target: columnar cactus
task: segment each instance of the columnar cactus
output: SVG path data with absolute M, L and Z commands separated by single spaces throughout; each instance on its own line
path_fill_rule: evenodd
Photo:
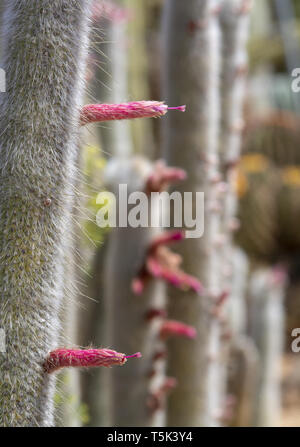
M 278 266 L 274 268 L 262 268 L 255 271 L 252 276 L 249 290 L 251 303 L 250 304 L 250 312 L 251 334 L 258 349 L 259 357 L 259 363 L 258 384 L 255 396 L 255 410 L 254 414 L 253 425 L 258 426 L 277 426 L 280 420 L 281 402 L 280 368 L 282 355 L 284 344 L 284 303 L 286 280 L 286 274 L 282 267 Z
M 169 164 L 183 168 L 187 173 L 187 179 L 175 187 L 177 191 L 205 192 L 205 229 L 203 238 L 185 240 L 180 250 L 184 260 L 184 268 L 200 279 L 204 285 L 206 291 L 201 297 L 192 291 L 186 294 L 174 291 L 169 301 L 170 318 L 180 319 L 198 329 L 198 334 L 195 340 L 189 343 L 185 340 L 171 341 L 169 345 L 169 374 L 178 379 L 178 385 L 170 397 L 168 408 L 168 426 L 201 426 L 217 424 L 217 414 L 220 409 L 220 386 L 218 361 L 220 328 L 218 319 L 213 317 L 211 312 L 215 300 L 224 295 L 219 281 L 218 248 L 222 241 L 220 237 L 220 219 L 218 205 L 218 195 L 221 177 L 218 171 L 218 150 L 220 119 L 220 95 L 219 88 L 220 66 L 220 36 L 217 16 L 220 3 L 212 0 L 192 0 L 185 2 L 178 0 L 167 0 L 164 7 L 163 30 L 163 37 L 165 44 L 164 65 L 164 95 L 168 102 L 178 104 L 183 101 L 188 105 L 186 115 L 169 114 L 164 123 L 164 154 Z
M 32 426 L 53 424 L 53 408 L 52 399 L 55 382 L 54 377 L 44 371 L 43 364 L 49 351 L 56 348 L 59 329 L 58 317 L 63 289 L 64 236 L 67 231 L 70 220 L 73 193 L 71 185 L 74 181 L 80 106 L 83 86 L 82 78 L 87 50 L 89 1 L 69 0 L 59 0 L 34 2 L 27 0 L 17 1 L 6 2 L 3 21 L 4 49 L 3 67 L 7 77 L 7 92 L 1 96 L 0 176 L 1 180 L 0 209 L 0 234 L 1 254 L 0 277 L 0 327 L 6 331 L 7 353 L 0 353 L 1 380 L 0 387 L 0 425 L 5 426 Z
M 224 0 L 221 5 L 220 16 L 222 65 L 221 70 L 221 113 L 220 146 L 220 165 L 223 182 L 220 188 L 221 232 L 224 244 L 221 248 L 221 263 L 220 280 L 229 297 L 228 304 L 233 297 L 232 283 L 238 280 L 235 275 L 241 280 L 234 264 L 235 255 L 232 235 L 239 226 L 239 222 L 236 218 L 237 207 L 236 180 L 237 173 L 236 166 L 239 160 L 241 148 L 241 138 L 244 125 L 243 109 L 246 86 L 246 75 L 248 70 L 247 61 L 247 50 L 246 46 L 248 37 L 249 15 L 252 0 Z M 221 354 L 223 360 L 222 364 L 223 376 L 220 380 L 225 386 L 226 380 L 229 342 L 237 343 L 228 337 L 223 339 L 223 348 Z M 225 305 L 224 311 L 226 318 L 230 317 L 229 313 L 235 311 L 234 304 L 229 308 Z M 240 302 L 245 297 L 244 293 L 240 297 Z M 226 409 L 224 419 L 226 424 Z M 229 324 L 227 320 L 227 333 Z M 226 392 L 225 387 L 222 394 Z
M 223 179 L 227 188 L 224 194 L 222 216 L 222 232 L 226 238 L 223 253 L 223 269 L 222 274 L 224 283 L 230 284 L 232 277 L 232 268 L 231 261 L 233 256 L 232 245 L 232 233 L 235 229 L 237 223 L 235 219 L 237 203 L 237 198 L 235 186 L 236 165 L 239 160 L 241 148 L 241 137 L 244 126 L 243 110 L 245 91 L 245 85 L 247 70 L 247 51 L 246 47 L 248 35 L 249 19 L 250 6 L 253 0 L 223 0 L 222 7 L 220 13 L 220 20 L 222 36 L 222 74 L 221 90 L 222 106 L 221 123 L 220 146 L 221 166 L 223 175 Z
M 253 422 L 253 417 L 255 405 L 255 397 L 259 367 L 258 362 L 258 351 L 253 340 L 248 334 L 248 327 L 247 290 L 250 274 L 248 256 L 241 250 L 237 247 L 233 251 L 233 265 L 234 275 L 232 279 L 231 293 L 227 311 L 229 319 L 229 328 L 225 331 L 223 335 L 229 342 L 227 376 L 227 395 L 232 397 L 233 405 L 229 414 L 224 414 L 225 422 L 232 426 L 251 426 Z
M 137 345 L 143 354 L 143 359 L 137 364 L 129 366 L 125 372 L 110 370 L 111 416 L 110 423 L 115 426 L 156 426 L 165 424 L 165 394 L 177 382 L 165 376 L 165 358 L 166 354 L 165 339 L 175 335 L 192 338 L 196 335 L 194 329 L 177 321 L 166 320 L 164 283 L 158 280 L 164 280 L 178 287 L 187 287 L 200 288 L 199 282 L 182 272 L 178 266 L 179 260 L 174 258 L 165 245 L 182 237 L 176 233 L 161 235 L 159 228 L 143 227 L 133 228 L 132 227 L 114 228 L 109 238 L 104 292 L 107 308 L 108 332 L 108 342 L 122 350 L 134 349 Z M 171 181 L 182 178 L 182 171 L 154 165 L 139 156 L 126 160 L 112 160 L 107 169 L 111 183 L 111 190 L 115 191 L 119 183 L 126 184 L 129 192 L 143 192 L 150 196 L 151 192 L 160 191 Z M 153 205 L 146 205 L 150 214 L 159 213 L 159 200 Z M 149 282 L 150 277 L 157 279 Z M 124 256 L 119 256 L 120 251 Z

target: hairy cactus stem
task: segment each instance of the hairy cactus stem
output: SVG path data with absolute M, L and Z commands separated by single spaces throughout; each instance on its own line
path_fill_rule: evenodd
M 82 104 L 83 82 L 87 53 L 90 0 L 41 0 L 37 2 L 28 0 L 5 2 L 3 22 L 3 49 L 4 59 L 1 65 L 6 73 L 6 93 L 1 95 L 0 132 L 0 248 L 0 326 L 6 333 L 7 348 L 5 353 L 0 353 L 0 426 L 50 426 L 54 424 L 53 411 L 54 377 L 44 374 L 42 362 L 58 342 L 59 326 L 59 311 L 63 295 L 64 269 L 64 246 L 65 236 L 70 227 L 74 180 L 76 176 L 76 161 L 78 148 L 79 110 Z

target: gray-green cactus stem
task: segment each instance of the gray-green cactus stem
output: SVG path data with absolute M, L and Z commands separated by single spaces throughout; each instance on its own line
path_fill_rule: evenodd
M 116 346 L 124 351 L 137 349 L 142 352 L 143 357 L 140 362 L 133 362 L 126 367 L 119 371 L 111 369 L 109 373 L 110 411 L 110 424 L 114 426 L 146 426 L 161 425 L 165 422 L 156 423 L 158 413 L 152 413 L 147 404 L 152 387 L 157 388 L 157 380 L 164 381 L 164 360 L 161 361 L 163 370 L 159 370 L 153 379 L 149 376 L 154 366 L 153 358 L 159 348 L 158 331 L 160 323 L 160 317 L 147 322 L 145 317 L 150 308 L 164 308 L 165 304 L 164 284 L 154 280 L 140 297 L 132 292 L 132 281 L 143 264 L 146 251 L 151 241 L 159 230 L 154 228 L 114 228 L 109 237 L 107 252 L 104 287 L 104 295 L 107 312 L 108 344 Z M 134 157 L 125 159 L 112 159 L 107 170 L 107 180 L 111 191 L 115 192 L 119 183 L 128 185 L 128 192 L 145 190 L 146 181 L 152 170 L 152 164 L 142 157 Z M 152 213 L 158 211 L 151 209 Z
M 166 0 L 164 10 L 163 26 L 164 52 L 163 56 L 164 76 L 164 97 L 171 105 L 184 103 L 188 105 L 185 115 L 169 115 L 164 122 L 164 154 L 168 164 L 182 168 L 187 172 L 187 180 L 176 187 L 177 191 L 205 192 L 205 231 L 202 238 L 185 240 L 180 251 L 184 261 L 184 269 L 201 280 L 208 292 L 203 296 L 197 296 L 197 293 L 173 291 L 169 304 L 169 318 L 180 319 L 198 329 L 198 336 L 194 341 L 178 340 L 169 342 L 169 369 L 168 374 L 177 378 L 178 385 L 169 398 L 168 419 L 168 426 L 203 426 L 216 424 L 219 405 L 218 353 L 219 349 L 219 322 L 213 319 L 210 313 L 212 297 L 220 293 L 218 255 L 220 218 L 214 206 L 217 198 L 217 184 L 219 180 L 218 165 L 218 145 L 220 118 L 219 78 L 220 74 L 220 36 L 217 17 L 219 2 L 212 0 L 190 0 L 186 3 L 179 0 Z
M 3 22 L 3 47 L 4 60 L 1 65 L 5 69 L 7 81 L 6 93 L 1 95 L 0 142 L 0 246 L 1 250 L 0 279 L 0 326 L 6 332 L 6 352 L 0 354 L 0 426 L 53 426 L 53 397 L 55 378 L 44 373 L 42 366 L 48 352 L 56 347 L 59 331 L 59 310 L 63 292 L 64 252 L 64 238 L 70 222 L 73 192 L 71 187 L 76 173 L 75 164 L 77 149 L 77 137 L 85 61 L 87 51 L 89 0 L 38 0 L 6 1 Z

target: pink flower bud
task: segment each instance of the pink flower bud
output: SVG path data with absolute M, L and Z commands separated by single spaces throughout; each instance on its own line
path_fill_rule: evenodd
M 196 329 L 193 327 L 180 322 L 175 320 L 166 320 L 162 325 L 160 331 L 160 338 L 164 339 L 169 337 L 170 336 L 180 336 L 193 339 L 196 337 L 197 333 Z
M 154 168 L 152 173 L 147 180 L 145 191 L 149 196 L 153 192 L 160 192 L 167 189 L 172 183 L 185 180 L 186 178 L 186 172 L 180 168 L 168 167 L 163 160 L 159 160 L 155 163 Z
M 97 367 L 102 366 L 109 367 L 113 365 L 122 365 L 126 362 L 128 358 L 136 357 L 137 358 L 141 357 L 141 353 L 137 353 L 130 356 L 108 349 L 86 349 L 82 350 L 76 349 L 57 349 L 49 353 L 47 358 L 43 365 L 45 373 L 51 373 L 65 367 Z
M 159 117 L 165 115 L 170 108 L 166 105 L 162 102 L 152 101 L 135 101 L 137 102 L 132 102 L 116 104 L 90 104 L 83 107 L 80 119 L 82 125 L 94 122 L 101 122 L 106 121 L 138 118 L 153 117 Z M 175 110 L 185 111 L 185 106 L 178 106 L 170 109 Z
M 204 290 L 203 286 L 197 278 L 187 274 L 179 268 L 181 261 L 181 257 L 169 250 L 166 246 L 170 243 L 179 241 L 184 238 L 184 233 L 179 231 L 168 231 L 157 237 L 150 245 L 146 254 L 144 263 L 138 275 L 133 279 L 131 287 L 134 293 L 139 294 L 143 292 L 148 281 L 153 277 L 157 279 L 161 279 L 174 286 L 185 290 L 193 289 L 197 294 L 202 294 Z
M 166 245 L 175 242 L 180 241 L 184 239 L 184 232 L 175 230 L 176 231 L 166 231 L 164 232 L 155 239 L 151 245 L 151 250 L 155 251 L 158 247 L 162 245 Z

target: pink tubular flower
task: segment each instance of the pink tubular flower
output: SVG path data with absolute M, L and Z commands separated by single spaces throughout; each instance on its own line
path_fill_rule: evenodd
M 179 336 L 193 339 L 196 337 L 197 333 L 196 329 L 193 327 L 180 322 L 175 320 L 166 320 L 162 325 L 160 331 L 160 338 L 164 339 L 169 337 L 172 336 Z
M 90 104 L 83 107 L 80 119 L 82 125 L 94 122 L 101 122 L 106 121 L 138 118 L 151 117 L 159 117 L 165 115 L 169 109 L 176 110 L 185 111 L 185 106 L 174 107 L 174 108 L 169 107 L 162 102 L 152 101 L 135 101 L 137 102 L 132 102 L 116 104 Z
M 77 349 L 57 349 L 49 353 L 47 358 L 43 365 L 45 373 L 51 373 L 63 367 L 97 367 L 102 366 L 109 367 L 113 365 L 122 365 L 126 362 L 128 358 L 136 357 L 137 358 L 141 357 L 141 353 L 137 353 L 130 356 L 108 349 L 85 349 L 81 350 Z
M 182 240 L 184 237 L 184 233 L 177 231 L 168 231 L 161 235 L 152 242 L 147 252 L 144 264 L 139 273 L 132 281 L 132 289 L 134 293 L 141 294 L 144 290 L 148 281 L 153 277 L 159 279 L 161 279 L 178 288 L 185 290 L 191 289 L 200 294 L 203 290 L 203 286 L 199 280 L 192 276 L 187 274 L 180 269 L 181 257 L 170 250 L 165 246 L 170 243 Z

